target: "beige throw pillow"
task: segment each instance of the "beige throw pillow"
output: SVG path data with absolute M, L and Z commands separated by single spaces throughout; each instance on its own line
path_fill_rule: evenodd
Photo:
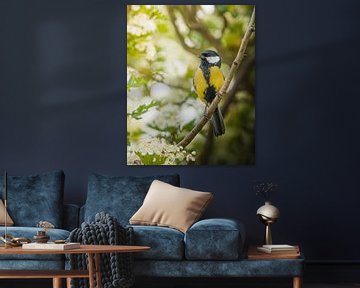
M 214 196 L 208 192 L 201 192 L 183 188 L 176 187 L 172 185 L 156 180 L 154 180 L 151 185 L 142 205 L 136 213 L 130 218 L 130 224 L 139 225 L 165 226 L 177 229 L 185 233 L 191 225 L 199 219 Z
M 3 202 L 0 198 L 0 226 L 4 226 L 5 224 L 5 207 Z M 7 212 L 7 225 L 10 226 L 14 225 L 14 223 L 12 219 L 11 218 Z

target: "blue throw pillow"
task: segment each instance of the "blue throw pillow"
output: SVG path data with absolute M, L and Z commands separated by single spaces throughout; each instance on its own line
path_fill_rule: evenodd
M 117 218 L 118 222 L 122 225 L 129 225 L 129 220 L 136 211 L 140 208 L 152 182 L 156 179 L 170 184 L 176 186 L 180 186 L 180 178 L 178 174 L 169 175 L 151 176 L 138 177 L 128 176 L 124 177 L 118 176 L 108 176 L 96 174 L 94 173 L 89 176 L 88 191 L 86 202 L 84 206 L 84 219 L 87 223 L 93 221 L 95 214 L 99 212 L 105 212 Z
M 38 222 L 44 220 L 54 224 L 56 228 L 62 227 L 63 205 L 64 183 L 64 175 L 63 171 L 56 171 L 47 173 L 28 176 L 8 176 L 8 212 L 15 224 L 15 226 L 36 227 Z M 0 194 L 4 199 L 3 185 L 0 185 Z M 0 183 L 3 184 L 3 176 L 0 176 Z

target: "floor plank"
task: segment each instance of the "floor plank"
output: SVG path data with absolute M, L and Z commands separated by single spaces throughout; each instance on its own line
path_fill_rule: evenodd
M 219 284 L 213 285 L 202 285 L 199 282 L 195 283 L 188 283 L 179 285 L 171 282 L 163 283 L 149 283 L 147 284 L 141 283 L 141 285 L 138 283 L 135 284 L 134 288 L 180 288 L 178 287 L 187 288 L 291 288 L 291 282 L 272 283 L 260 282 L 255 281 L 251 281 L 251 283 L 243 283 L 224 285 Z M 0 288 L 52 288 L 52 281 L 45 279 L 33 280 L 35 279 L 25 280 L 10 280 L 0 279 Z M 303 288 L 360 288 L 360 283 L 304 283 Z

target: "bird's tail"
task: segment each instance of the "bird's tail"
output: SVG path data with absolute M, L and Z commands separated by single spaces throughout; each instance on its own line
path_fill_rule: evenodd
M 213 128 L 213 132 L 216 137 L 223 135 L 225 132 L 225 126 L 224 122 L 223 117 L 219 108 L 216 108 L 216 109 L 211 119 Z

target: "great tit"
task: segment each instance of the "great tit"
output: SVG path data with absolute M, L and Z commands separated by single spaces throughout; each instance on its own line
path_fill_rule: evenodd
M 201 60 L 200 64 L 196 71 L 194 75 L 193 82 L 194 87 L 198 97 L 202 101 L 206 104 L 206 107 L 211 104 L 211 103 L 222 86 L 224 82 L 224 77 L 222 72 L 220 68 L 221 66 L 221 58 L 217 52 L 210 50 L 204 50 L 199 57 Z M 215 136 L 219 136 L 225 134 L 225 127 L 223 117 L 219 108 L 217 107 L 211 119 L 212 124 L 213 128 L 213 132 Z

